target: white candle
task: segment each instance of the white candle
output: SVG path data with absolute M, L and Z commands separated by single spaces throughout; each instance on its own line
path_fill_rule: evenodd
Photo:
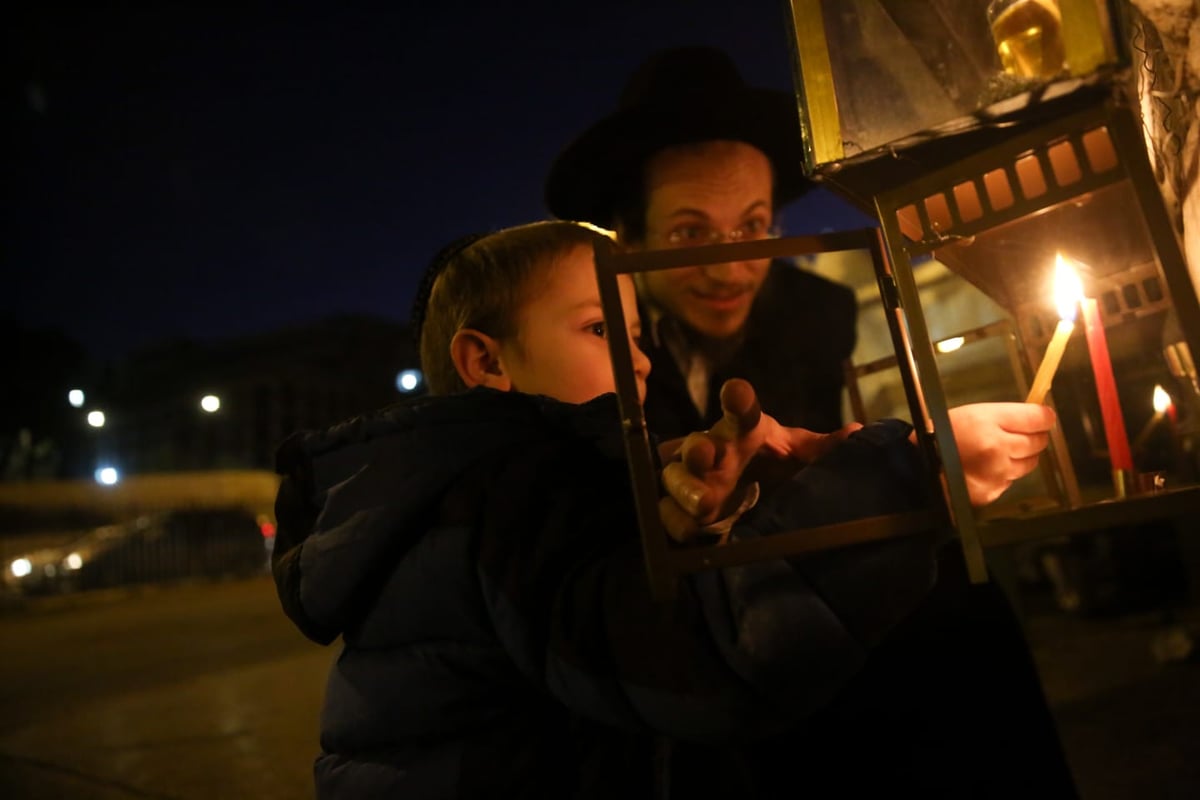
M 1135 440 L 1132 446 L 1135 450 L 1141 449 L 1155 428 L 1168 415 L 1168 410 L 1174 408 L 1169 395 L 1161 385 L 1155 385 L 1152 397 L 1152 403 L 1155 413 L 1148 421 Z
M 1056 262 L 1054 295 L 1060 318 L 1029 391 L 1026 402 L 1033 403 L 1042 403 L 1046 394 L 1049 390 L 1053 379 L 1073 330 L 1077 304 L 1082 295 L 1082 285 L 1077 275 L 1066 264 L 1061 254 L 1056 254 Z

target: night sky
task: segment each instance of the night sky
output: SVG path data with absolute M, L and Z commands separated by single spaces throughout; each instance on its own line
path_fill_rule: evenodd
M 175 4 L 96 4 L 81 10 L 46 2 L 6 15 L 3 279 L 0 315 L 28 327 L 62 329 L 100 359 L 117 358 L 172 337 L 211 340 L 305 323 L 339 312 L 368 313 L 406 321 L 417 278 L 431 254 L 456 235 L 544 218 L 541 185 L 552 158 L 570 138 L 613 109 L 625 78 L 653 49 L 680 44 L 714 44 L 729 50 L 751 83 L 792 90 L 782 6 L 777 0 L 616 0 L 606 3 L 538 2 L 386 3 L 373 10 L 306 5 L 304 10 L 225 9 Z M 861 225 L 870 221 L 820 192 L 788 208 L 783 223 L 792 233 Z

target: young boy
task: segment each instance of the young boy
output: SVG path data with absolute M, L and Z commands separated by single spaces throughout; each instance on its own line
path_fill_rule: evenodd
M 321 643 L 345 641 L 328 682 L 315 780 L 320 797 L 648 797 L 665 788 L 748 797 L 757 790 L 731 745 L 768 735 L 821 707 L 862 664 L 865 652 L 918 601 L 931 583 L 936 534 L 788 561 L 766 562 L 694 575 L 683 581 L 669 615 L 649 598 L 605 336 L 629 336 L 640 388 L 651 366 L 636 345 L 638 320 L 631 281 L 620 286 L 628 331 L 605 330 L 591 254 L 600 232 L 569 222 L 545 222 L 513 228 L 452 246 L 435 259 L 414 315 L 430 397 L 382 410 L 321 432 L 298 435 L 281 447 L 275 576 L 283 608 L 305 634 Z M 748 536 L 916 506 L 922 494 L 908 427 L 892 421 L 857 432 L 750 510 L 733 534 Z M 807 455 L 804 433 L 778 428 L 770 418 L 753 426 L 752 393 L 744 386 L 729 391 L 727 421 L 690 440 L 667 481 L 674 514 L 710 523 L 750 457 L 766 440 L 777 453 Z M 1040 432 L 1014 435 L 1001 449 L 1025 459 L 1045 446 Z M 990 463 L 976 476 L 993 488 L 1005 480 Z M 670 758 L 664 740 L 690 743 Z M 995 448 L 973 444 L 964 448 L 979 455 Z

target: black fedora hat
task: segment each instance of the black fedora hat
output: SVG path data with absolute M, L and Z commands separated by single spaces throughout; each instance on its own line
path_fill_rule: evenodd
M 666 49 L 650 57 L 635 71 L 623 89 L 616 112 L 600 120 L 568 145 L 553 162 L 544 187 L 546 206 L 558 218 L 591 222 L 611 229 L 617 195 L 634 181 L 639 181 L 644 162 L 655 153 L 669 146 L 715 140 L 743 141 L 761 150 L 772 163 L 775 177 L 775 200 L 778 205 L 800 196 L 812 186 L 804 175 L 802 142 L 796 101 L 789 92 L 749 87 L 728 55 L 717 48 L 695 46 Z

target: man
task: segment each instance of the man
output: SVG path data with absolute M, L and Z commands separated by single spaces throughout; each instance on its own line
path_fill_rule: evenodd
M 969 585 L 958 548 L 949 548 L 941 560 L 938 583 L 922 607 L 898 629 L 836 701 L 799 730 L 740 749 L 742 769 L 756 778 L 761 795 L 975 797 L 1076 797 L 1075 789 L 1031 656 L 1014 613 L 995 584 Z M 627 246 L 649 250 L 773 236 L 775 208 L 805 192 L 798 113 L 791 94 L 748 87 L 726 54 L 707 47 L 661 51 L 640 67 L 625 86 L 617 111 L 589 128 L 556 158 L 546 182 L 546 203 L 553 214 L 612 228 Z M 756 388 L 763 408 L 784 424 L 826 431 L 841 425 L 842 365 L 855 343 L 855 302 L 850 290 L 787 264 L 758 261 L 638 274 L 645 352 L 652 364 L 644 409 L 650 429 L 668 438 L 712 425 L 721 414 L 716 392 L 728 377 L 744 377 Z M 675 745 L 672 758 L 715 765 L 711 750 Z
M 645 63 L 628 82 L 616 113 L 595 124 L 556 159 L 546 183 L 547 206 L 559 218 L 584 220 L 615 230 L 623 244 L 640 249 L 683 247 L 774 236 L 776 206 L 802 195 L 811 186 L 803 175 L 800 131 L 795 104 L 787 93 L 748 87 L 723 52 L 707 48 L 683 48 L 662 52 Z M 855 346 L 855 298 L 849 289 L 784 262 L 760 260 L 646 273 L 636 276 L 647 333 L 642 346 L 654 365 L 644 410 L 656 433 L 669 438 L 711 426 L 719 416 L 718 390 L 729 377 L 745 378 L 758 390 L 761 403 L 786 425 L 827 432 L 842 425 L 843 364 Z

